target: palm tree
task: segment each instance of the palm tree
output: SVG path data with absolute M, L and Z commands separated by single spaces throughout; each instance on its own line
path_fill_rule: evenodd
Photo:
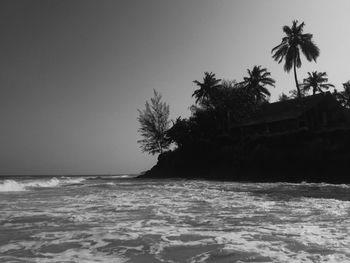
M 334 87 L 334 85 L 326 82 L 328 82 L 328 80 L 326 72 L 319 72 L 315 71 L 311 73 L 309 71 L 308 74 L 308 78 L 304 79 L 303 88 L 305 92 L 308 92 L 312 87 L 313 95 L 317 92 L 321 92 L 322 93 L 324 88 L 325 89 L 327 90 L 331 87 Z
M 244 85 L 242 86 L 255 97 L 256 104 L 257 103 L 267 101 L 267 98 L 271 95 L 269 91 L 266 87 L 267 86 L 272 86 L 274 87 L 275 80 L 270 77 L 270 72 L 268 72 L 266 68 L 261 68 L 261 66 L 254 66 L 252 70 L 247 69 L 248 75 L 248 77 L 244 77 L 244 80 L 238 84 Z
M 199 85 L 199 89 L 195 90 L 191 97 L 196 97 L 196 103 L 206 104 L 209 103 L 212 95 L 213 90 L 220 86 L 221 79 L 217 79 L 215 78 L 215 74 L 211 72 L 210 73 L 206 72 L 205 71 L 205 76 L 202 83 L 198 81 L 197 80 L 193 81 L 198 87 Z
M 313 59 L 316 63 L 316 58 L 318 57 L 320 52 L 318 47 L 316 45 L 312 40 L 313 34 L 303 34 L 303 27 L 305 26 L 304 22 L 298 25 L 298 21 L 294 19 L 292 27 L 286 26 L 283 27 L 283 30 L 286 35 L 282 40 L 280 44 L 273 48 L 271 52 L 275 54 L 272 55 L 273 59 L 279 63 L 281 63 L 284 58 L 285 63 L 284 66 L 284 70 L 288 72 L 293 68 L 294 70 L 294 76 L 299 99 L 301 99 L 301 95 L 298 83 L 296 69 L 301 67 L 300 50 L 303 53 L 307 60 L 311 62 Z

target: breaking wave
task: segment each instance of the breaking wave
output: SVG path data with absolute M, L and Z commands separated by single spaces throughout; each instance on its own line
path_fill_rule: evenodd
M 21 181 L 21 182 L 14 180 L 9 179 L 2 182 L 0 182 L 0 192 L 7 192 L 24 191 L 28 190 L 32 188 L 42 188 L 55 187 L 60 185 L 75 184 L 81 183 L 81 182 L 85 180 L 85 178 L 62 178 L 58 179 L 54 177 L 48 180 L 37 180 Z
M 81 179 L 77 177 L 57 177 L 20 180 L 16 177 L 6 181 L 8 188 L 29 190 L 57 183 L 55 187 L 47 188 L 43 191 L 31 191 L 26 194 L 2 194 L 0 200 L 0 228 L 4 228 L 0 236 L 0 262 L 56 263 L 61 262 L 116 262 L 121 263 L 132 262 L 136 263 L 157 262 L 181 263 L 238 262 L 278 262 L 305 263 L 328 262 L 350 262 L 350 202 L 349 185 L 333 185 L 322 183 L 250 183 L 178 180 L 125 180 L 84 177 L 86 181 L 76 186 Z M 5 181 L 0 181 L 0 184 L 5 185 Z
M 19 191 L 24 191 L 24 185 L 13 180 L 6 180 L 2 183 L 0 183 L 0 192 Z

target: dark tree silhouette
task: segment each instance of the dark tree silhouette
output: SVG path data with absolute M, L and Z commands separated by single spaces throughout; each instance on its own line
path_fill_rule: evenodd
M 168 149 L 170 142 L 167 137 L 166 131 L 168 130 L 170 122 L 169 121 L 169 105 L 162 101 L 162 96 L 154 89 L 154 96 L 150 102 L 146 101 L 145 108 L 144 110 L 138 110 L 139 114 L 138 119 L 141 127 L 138 130 L 143 138 L 137 142 L 141 144 L 141 148 L 143 152 L 147 152 L 153 155 L 157 153 L 163 153 L 164 149 Z
M 345 89 L 349 89 L 350 91 L 350 81 L 345 82 L 347 83 L 343 83 L 343 88 Z
M 295 81 L 299 99 L 301 98 L 301 94 L 299 86 L 297 77 L 296 68 L 300 68 L 301 64 L 300 51 L 303 53 L 307 60 L 311 62 L 313 59 L 316 63 L 316 60 L 320 53 L 319 49 L 316 45 L 312 40 L 313 34 L 303 34 L 303 27 L 305 26 L 304 22 L 298 25 L 298 21 L 294 19 L 292 26 L 293 27 L 285 26 L 282 28 L 286 36 L 282 38 L 282 42 L 271 50 L 273 59 L 279 63 L 281 63 L 284 59 L 285 63 L 284 66 L 284 70 L 288 72 L 293 68 Z
M 171 128 L 167 131 L 167 135 L 171 141 L 175 143 L 178 147 L 182 147 L 191 141 L 190 135 L 191 131 L 191 124 L 190 120 L 184 119 L 180 117 L 178 117 L 173 124 Z
M 222 90 L 221 98 L 223 108 L 227 113 L 229 117 L 227 121 L 231 124 L 236 124 L 249 117 L 256 108 L 256 103 L 255 96 L 251 92 L 247 92 L 247 89 L 240 83 L 235 83 L 233 82 L 229 83 L 225 82 L 227 83 L 223 83 L 221 90 Z
M 304 79 L 304 82 L 302 87 L 305 92 L 308 92 L 311 88 L 314 96 L 317 92 L 323 92 L 323 89 L 327 90 L 331 87 L 334 87 L 334 85 L 326 82 L 328 82 L 328 80 L 326 72 L 319 72 L 315 71 L 311 73 L 309 71 L 308 74 L 308 78 Z
M 226 110 L 229 103 L 232 92 L 232 90 L 236 87 L 237 83 L 235 80 L 221 80 L 220 85 L 218 85 L 214 88 L 213 88 L 211 92 L 211 97 L 210 99 L 212 107 L 218 110 Z
M 297 90 L 294 89 L 294 90 L 289 91 L 290 96 L 288 96 L 292 99 L 300 98 Z M 301 98 L 306 97 L 307 95 L 304 89 L 300 89 L 300 94 Z
M 266 86 L 270 86 L 274 87 L 275 80 L 270 77 L 270 72 L 268 72 L 266 68 L 261 68 L 261 66 L 254 66 L 252 70 L 247 69 L 248 75 L 248 77 L 244 77 L 244 79 L 240 84 L 249 92 L 254 96 L 257 104 L 268 101 L 268 99 L 271 95 L 269 91 L 266 87 Z
M 284 94 L 286 93 L 281 93 L 278 98 L 278 101 L 282 102 L 280 101 L 286 101 L 290 99 L 288 96 L 289 95 Z
M 342 105 L 343 106 L 349 109 L 350 107 L 350 81 L 345 82 L 347 83 L 343 83 L 343 91 L 339 92 L 335 91 L 336 98 L 339 100 Z
M 212 95 L 214 89 L 220 86 L 221 79 L 217 79 L 215 78 L 215 74 L 211 72 L 210 73 L 206 72 L 202 83 L 198 81 L 197 80 L 193 81 L 199 88 L 200 89 L 195 90 L 192 96 L 196 98 L 196 103 L 198 103 L 209 106 Z

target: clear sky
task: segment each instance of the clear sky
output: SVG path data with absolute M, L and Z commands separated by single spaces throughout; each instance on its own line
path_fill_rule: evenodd
M 169 104 L 172 118 L 189 115 L 189 106 L 195 102 L 190 96 L 195 89 L 192 80 L 201 80 L 205 71 L 213 71 L 220 78 L 241 80 L 246 73 L 246 69 L 258 65 L 268 68 L 276 82 L 276 88 L 272 90 L 272 100 L 294 88 L 293 75 L 285 73 L 282 66 L 271 59 L 271 49 L 282 41 L 282 25 L 291 25 L 293 19 L 306 22 L 305 31 L 314 34 L 314 41 L 322 51 L 316 64 L 303 61 L 303 67 L 298 71 L 301 81 L 309 70 L 327 71 L 330 82 L 340 89 L 342 83 L 350 79 L 349 61 L 350 55 L 350 0 L 301 0 L 297 1 L 281 0 L 176 0 L 122 0 L 118 1 L 30 0 L 1 0 L 0 5 L 0 94 L 0 174 L 63 174 L 136 173 L 151 168 L 157 158 L 141 152 L 136 141 L 140 139 L 138 134 L 137 109 L 142 109 L 146 100 L 151 97 L 153 88 L 158 90 Z

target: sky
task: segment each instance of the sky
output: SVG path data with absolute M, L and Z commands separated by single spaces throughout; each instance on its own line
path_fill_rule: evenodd
M 1 0 L 0 8 L 0 175 L 31 174 L 109 174 L 138 173 L 151 168 L 157 162 L 157 157 L 142 153 L 137 142 L 140 138 L 138 132 L 137 109 L 143 109 L 146 101 L 152 97 L 155 88 L 170 106 L 171 119 L 189 116 L 189 107 L 195 102 L 191 96 L 195 88 L 192 80 L 202 80 L 205 71 L 214 72 L 218 78 L 242 80 L 248 68 L 258 65 L 268 68 L 276 82 L 276 87 L 271 89 L 271 101 L 275 100 L 281 92 L 287 93 L 295 87 L 293 74 L 282 71 L 284 66 L 274 61 L 271 56 L 271 49 L 280 43 L 283 36 L 282 26 L 291 24 L 294 19 L 305 22 L 304 33 L 313 33 L 313 39 L 320 49 L 320 56 L 315 64 L 304 60 L 297 74 L 300 80 L 306 77 L 308 71 L 327 71 L 330 82 L 340 91 L 343 83 L 350 79 L 349 63 L 350 53 L 350 0 L 301 0 L 297 1 L 281 0 L 123 0 L 116 1 L 96 0 Z

